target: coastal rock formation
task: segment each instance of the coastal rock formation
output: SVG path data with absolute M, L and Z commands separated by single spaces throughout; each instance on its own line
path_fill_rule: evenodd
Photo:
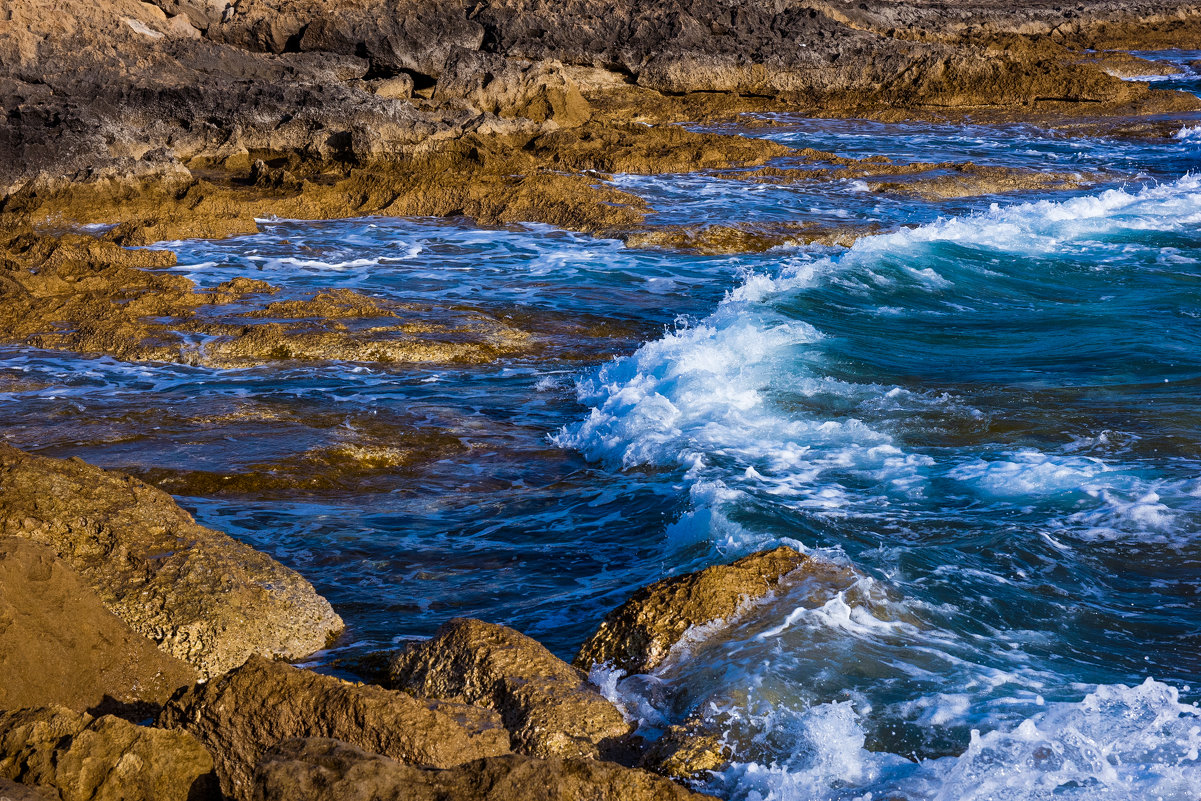
M 262 755 L 277 744 L 294 738 L 331 737 L 408 764 L 444 768 L 509 752 L 509 735 L 495 712 L 462 704 L 427 700 L 369 685 L 358 685 L 254 656 L 241 667 L 180 694 L 164 708 L 158 725 L 186 730 L 203 742 L 214 756 L 223 792 L 236 799 L 247 801 L 253 797 L 253 773 Z
M 646 673 L 664 662 L 672 648 L 696 628 L 726 625 L 746 610 L 780 592 L 810 580 L 830 595 L 855 582 L 855 573 L 847 567 L 801 553 L 787 545 L 746 556 L 728 565 L 712 566 L 696 572 L 664 579 L 635 592 L 624 604 L 606 616 L 595 634 L 584 643 L 573 664 L 585 670 L 596 664 L 608 664 L 627 673 Z
M 80 712 L 105 705 L 154 712 L 178 688 L 195 682 L 196 672 L 185 663 L 168 655 L 109 612 L 85 582 L 47 547 L 16 537 L 0 537 L 0 710 L 61 705 Z
M 319 649 L 342 628 L 342 621 L 307 581 L 271 558 L 216 531 L 201 527 L 166 494 L 130 477 L 73 460 L 60 460 L 32 455 L 0 443 L 0 536 L 16 536 L 47 546 L 89 584 L 107 608 L 134 630 L 193 667 L 203 676 L 213 676 L 237 666 L 253 654 L 299 658 Z
M 0 779 L 0 801 L 61 801 L 61 796 L 54 788 L 44 787 L 38 787 L 21 784 L 7 779 Z
M 448 770 L 426 770 L 406 765 L 335 740 L 311 739 L 286 742 L 265 757 L 256 772 L 257 798 L 263 801 L 480 801 L 686 801 L 706 798 L 652 773 L 595 760 L 551 758 L 543 760 L 517 755 L 500 756 L 468 763 Z
M 187 733 L 139 726 L 111 715 L 96 718 L 57 706 L 0 713 L 0 779 L 18 780 L 25 785 L 52 788 L 65 801 L 214 801 L 219 798 L 212 759 L 206 749 Z
M 0 300 L 9 312 L 0 323 L 0 339 L 47 349 L 106 354 L 132 361 L 167 361 L 236 367 L 288 360 L 332 360 L 382 362 L 479 362 L 531 349 L 531 335 L 488 315 L 461 309 L 443 311 L 434 322 L 423 311 L 347 290 L 325 291 L 303 299 L 269 300 L 279 289 L 262 281 L 237 277 L 203 293 L 187 278 L 153 271 L 174 263 L 174 254 L 159 250 L 128 250 L 112 243 L 78 235 L 54 237 L 23 234 L 10 241 L 7 254 L 10 267 L 0 285 Z M 114 237 L 133 228 L 117 227 Z
M 419 696 L 472 704 L 496 710 L 512 734 L 514 750 L 531 756 L 598 757 L 619 746 L 631 728 L 614 705 L 589 684 L 585 673 L 558 659 L 540 643 L 508 627 L 470 619 L 455 619 L 443 625 L 431 639 L 408 646 L 390 665 L 391 685 Z
M 708 772 L 721 770 L 726 767 L 733 753 L 729 745 L 723 743 L 720 735 L 704 730 L 697 726 L 686 724 L 669 727 L 645 752 L 640 763 L 641 767 L 680 781 L 686 781 L 704 778 Z

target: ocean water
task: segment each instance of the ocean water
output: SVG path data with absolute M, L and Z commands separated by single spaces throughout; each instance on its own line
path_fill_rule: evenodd
M 933 201 L 876 193 L 855 179 L 763 186 L 718 175 L 615 177 L 615 184 L 650 198 L 660 223 L 813 222 L 882 228 L 848 248 L 785 246 L 755 255 L 706 256 L 637 248 L 536 225 L 483 230 L 463 220 L 264 221 L 261 234 L 214 242 L 174 242 L 180 272 L 207 286 L 241 275 L 269 280 L 293 294 L 336 286 L 407 301 L 486 311 L 541 330 L 557 344 L 541 356 L 459 368 L 318 364 L 223 370 L 7 349 L 0 353 L 0 427 L 14 445 L 148 475 L 205 476 L 181 502 L 204 522 L 262 548 L 307 576 L 348 621 L 348 636 L 312 664 L 345 673 L 347 658 L 427 635 L 450 616 L 470 615 L 519 627 L 568 659 L 605 613 L 641 584 L 784 543 L 847 565 L 858 579 L 816 601 L 785 595 L 688 642 L 650 676 L 593 675 L 649 738 L 678 722 L 719 737 L 734 754 L 728 769 L 698 779 L 697 788 L 738 801 L 1135 799 L 1197 800 L 1201 790 L 1201 528 L 1201 175 L 1201 119 L 1180 119 L 1173 135 L 1154 138 L 1078 137 L 1030 126 L 891 124 L 782 118 L 747 133 L 834 152 L 1096 174 L 1096 184 L 1081 189 Z M 416 455 L 379 468 L 306 457 L 346 446 L 407 448 Z M 234 479 L 250 474 L 282 481 L 241 485 Z

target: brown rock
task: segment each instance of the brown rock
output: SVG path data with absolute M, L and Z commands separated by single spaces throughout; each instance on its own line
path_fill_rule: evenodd
M 210 677 L 242 663 L 253 654 L 299 658 L 321 648 L 343 627 L 340 618 L 301 576 L 259 552 L 216 531 L 201 527 L 166 494 L 124 474 L 103 470 L 76 459 L 60 460 L 31 455 L 0 443 L 0 535 L 19 537 L 46 545 L 90 586 L 107 608 L 134 630 Z
M 54 788 L 25 785 L 6 779 L 0 779 L 0 801 L 61 801 L 61 796 Z
M 187 730 L 205 744 L 214 755 L 223 792 L 236 799 L 251 799 L 253 791 L 252 774 L 263 753 L 281 742 L 297 737 L 332 737 L 406 763 L 441 768 L 509 752 L 509 735 L 494 712 L 461 704 L 426 700 L 368 685 L 358 685 L 254 656 L 243 666 L 207 683 L 199 684 L 169 702 L 159 719 L 159 725 Z
M 685 725 L 670 726 L 646 751 L 639 765 L 644 768 L 679 781 L 685 781 L 703 778 L 708 772 L 723 770 L 732 755 L 732 749 L 721 741 L 718 735 L 698 730 L 693 726 Z
M 700 626 L 713 626 L 729 623 L 750 607 L 793 585 L 813 578 L 828 593 L 852 584 L 856 575 L 848 568 L 800 553 L 785 545 L 773 550 L 756 553 L 729 564 L 710 567 L 703 570 L 662 580 L 637 591 L 626 603 L 607 615 L 597 631 L 582 647 L 575 661 L 576 667 L 587 668 L 599 663 L 608 663 L 628 673 L 648 672 L 663 662 L 674 645 L 681 641 L 690 630 Z
M 56 789 L 64 801 L 202 801 L 219 799 L 211 755 L 191 736 L 183 732 L 141 727 L 111 715 L 97 718 L 60 707 L 52 707 L 0 713 L 0 778 Z
M 59 705 L 83 712 L 103 704 L 140 707 L 152 715 L 176 688 L 195 682 L 196 672 L 185 663 L 168 655 L 107 610 L 93 591 L 48 548 L 21 538 L 0 537 L 0 710 Z
M 405 765 L 334 740 L 311 739 L 286 742 L 266 756 L 256 772 L 256 801 L 465 801 L 683 801 L 706 798 L 654 774 L 601 761 L 552 758 L 544 760 L 517 755 L 500 756 L 468 763 L 448 770 L 425 770 Z
M 431 639 L 409 646 L 394 659 L 389 672 L 393 686 L 420 696 L 478 705 L 496 710 L 512 734 L 514 749 L 529 756 L 597 757 L 618 746 L 631 728 L 616 707 L 588 683 L 585 673 L 557 658 L 538 642 L 510 628 L 471 619 L 455 619 L 443 625 Z

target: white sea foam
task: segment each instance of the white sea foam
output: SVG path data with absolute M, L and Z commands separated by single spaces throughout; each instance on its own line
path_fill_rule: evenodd
M 1053 703 L 1018 725 L 982 733 L 975 730 L 962 755 L 915 762 L 897 755 L 866 750 L 862 712 L 849 702 L 829 703 L 802 710 L 779 709 L 768 713 L 776 718 L 759 724 L 773 730 L 786 729 L 797 744 L 790 758 L 771 762 L 737 761 L 707 785 L 736 801 L 823 801 L 903 797 L 915 801 L 1190 801 L 1201 793 L 1201 724 L 1196 707 L 1181 703 L 1176 688 L 1148 679 L 1140 686 L 1100 685 L 1078 703 Z M 927 699 L 931 722 L 963 718 L 963 698 L 941 694 Z
M 1201 126 L 1184 126 L 1174 134 L 1174 139 L 1185 141 L 1201 141 Z

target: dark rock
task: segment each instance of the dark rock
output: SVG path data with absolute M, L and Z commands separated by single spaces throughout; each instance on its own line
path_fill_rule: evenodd
M 94 717 L 57 706 L 0 713 L 0 779 L 18 779 L 24 784 L 56 789 L 63 801 L 216 801 L 219 797 L 211 755 L 191 736 L 183 732 L 142 727 L 113 716 Z
M 81 712 L 103 706 L 129 708 L 153 715 L 176 688 L 195 682 L 196 672 L 185 663 L 168 655 L 107 610 L 93 591 L 47 547 L 20 538 L 0 537 L 0 710 L 59 705 Z
M 514 750 L 533 756 L 598 757 L 619 746 L 631 728 L 618 710 L 589 683 L 584 673 L 554 656 L 538 642 L 510 628 L 470 619 L 455 619 L 442 626 L 430 640 L 410 645 L 391 664 L 390 674 L 393 686 L 421 696 L 484 706 L 496 710 L 512 734 Z
M 172 655 L 194 666 L 204 676 L 216 675 L 244 662 L 251 653 L 300 658 L 321 648 L 343 627 L 340 619 L 305 579 L 271 558 L 216 531 L 201 527 L 166 494 L 124 474 L 103 470 L 76 459 L 60 460 L 32 455 L 0 443 L 0 536 L 15 536 L 45 545 L 79 574 L 111 612 Z
M 359 685 L 256 657 L 228 674 L 196 686 L 170 700 L 159 719 L 159 725 L 183 729 L 196 736 L 213 753 L 224 793 L 238 800 L 251 799 L 253 770 L 265 751 L 286 740 L 307 737 L 332 737 L 409 764 L 441 768 L 509 752 L 509 736 L 495 712 L 467 705 L 427 700 L 369 685 Z
M 256 773 L 256 801 L 465 801 L 682 801 L 706 798 L 654 774 L 601 761 L 552 758 L 544 760 L 517 755 L 500 756 L 468 763 L 448 770 L 425 770 L 405 765 L 336 740 L 314 739 L 285 742 L 265 757 Z

